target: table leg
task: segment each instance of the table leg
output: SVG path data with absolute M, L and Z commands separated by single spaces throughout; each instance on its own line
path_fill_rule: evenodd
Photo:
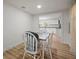
M 43 41 L 43 46 L 42 55 L 42 59 L 44 59 L 44 43 Z

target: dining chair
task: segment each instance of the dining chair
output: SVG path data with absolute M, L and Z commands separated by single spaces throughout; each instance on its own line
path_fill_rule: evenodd
M 53 59 L 52 56 L 52 52 L 53 40 L 53 33 L 50 33 L 48 39 L 48 49 L 50 54 L 50 58 Z
M 26 31 L 24 34 L 24 42 L 25 46 L 24 50 L 25 50 L 23 57 L 23 59 L 25 58 L 25 55 L 26 53 L 30 55 L 35 59 L 38 59 L 36 57 L 39 52 L 39 58 L 41 54 L 40 55 L 39 49 L 40 45 L 39 47 L 39 38 L 38 34 L 30 31 Z

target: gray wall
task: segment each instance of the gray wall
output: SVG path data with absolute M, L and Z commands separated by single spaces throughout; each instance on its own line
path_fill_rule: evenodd
M 6 3 L 4 3 L 3 9 L 4 7 L 3 11 L 3 15 L 4 13 L 3 18 L 4 18 L 3 21 L 3 47 L 4 51 L 11 48 L 15 46 L 23 41 L 23 34 L 25 31 L 32 30 L 32 26 L 33 16 L 18 9 L 14 8 L 14 7 L 9 5 Z
M 35 29 L 34 27 L 33 31 L 38 32 L 39 32 L 39 18 L 49 19 L 53 18 L 51 19 L 56 18 L 58 18 L 59 16 L 61 24 L 61 29 L 56 29 L 56 33 L 62 38 L 64 42 L 70 45 L 71 45 L 71 41 L 70 43 L 71 40 L 69 30 L 69 24 L 70 20 L 69 11 L 67 10 L 65 11 L 64 11 L 56 13 L 51 13 L 45 14 L 35 15 L 34 18 L 34 25 Z M 55 29 L 54 28 L 54 30 L 55 30 Z
M 64 41 L 67 43 L 71 46 L 71 39 L 69 31 L 71 31 L 69 29 L 70 17 L 69 11 L 66 11 L 62 13 L 62 22 L 61 20 L 62 26 L 62 33 Z

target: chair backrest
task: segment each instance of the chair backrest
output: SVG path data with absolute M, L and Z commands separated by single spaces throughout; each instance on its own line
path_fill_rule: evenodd
M 37 52 L 38 40 L 39 37 L 37 36 L 39 35 L 33 32 L 28 31 L 26 32 L 25 32 L 24 36 L 25 48 L 26 52 L 33 54 L 36 54 Z

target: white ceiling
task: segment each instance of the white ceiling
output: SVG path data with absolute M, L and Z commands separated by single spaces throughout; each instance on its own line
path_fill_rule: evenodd
M 72 0 L 4 0 L 4 2 L 5 2 L 14 6 L 14 7 L 22 9 L 22 10 L 35 15 L 36 14 L 47 13 L 51 12 L 55 12 L 68 9 L 71 5 Z M 37 9 L 36 5 L 37 6 L 38 5 L 42 5 L 42 8 L 41 9 Z M 20 8 L 23 6 L 27 7 L 25 8 Z

